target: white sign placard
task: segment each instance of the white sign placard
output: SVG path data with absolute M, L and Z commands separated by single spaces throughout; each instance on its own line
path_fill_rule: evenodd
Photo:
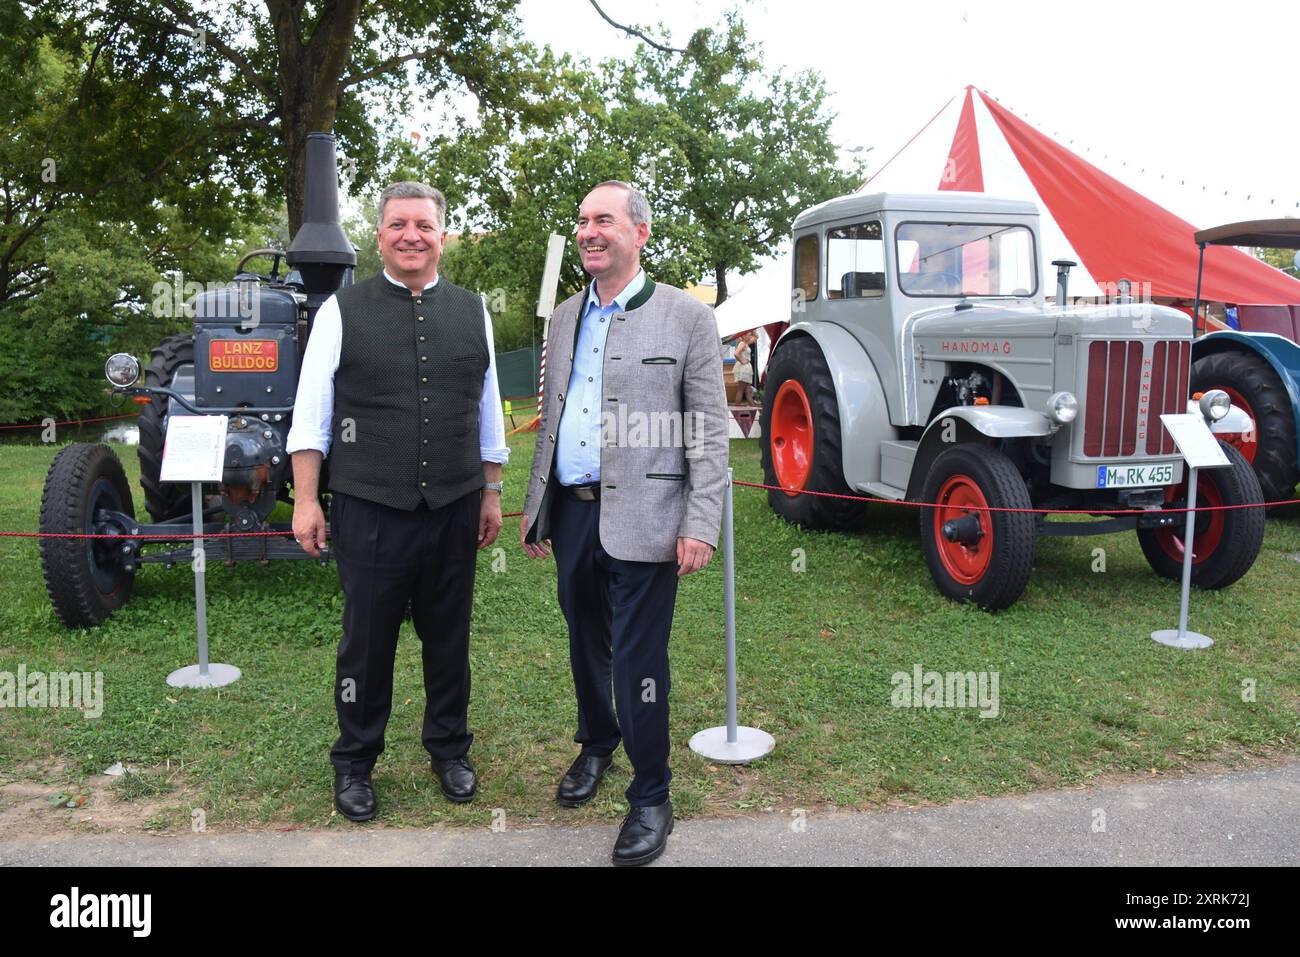
M 1160 418 L 1173 437 L 1178 448 L 1190 466 L 1197 468 L 1209 468 L 1224 467 L 1231 464 L 1219 444 L 1218 440 L 1211 431 L 1201 414 L 1162 414 Z
M 163 482 L 219 482 L 223 477 L 225 445 L 228 417 L 224 415 L 179 416 L 174 414 L 168 421 L 160 478 Z

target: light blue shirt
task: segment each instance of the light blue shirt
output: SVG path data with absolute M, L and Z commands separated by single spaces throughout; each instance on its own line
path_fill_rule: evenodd
M 582 485 L 600 481 L 600 454 L 603 363 L 607 337 L 613 315 L 626 310 L 627 303 L 642 290 L 647 280 L 642 269 L 607 306 L 601 306 L 596 293 L 594 279 L 588 291 L 587 306 L 580 323 L 570 379 L 557 435 L 555 470 L 559 482 L 564 485 Z

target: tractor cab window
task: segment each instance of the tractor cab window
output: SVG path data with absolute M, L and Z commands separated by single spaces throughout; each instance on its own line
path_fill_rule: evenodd
M 827 299 L 876 298 L 883 296 L 885 275 L 882 229 L 880 223 L 874 221 L 838 227 L 828 230 L 826 236 L 827 279 Z
M 818 237 L 813 233 L 799 238 L 795 245 L 795 282 L 793 297 L 795 301 L 811 301 L 818 297 L 819 260 Z
M 908 223 L 899 226 L 896 235 L 896 251 L 898 259 L 899 287 L 910 296 L 962 297 L 983 296 L 1029 297 L 1037 292 L 1036 254 L 1031 231 L 1027 227 L 1016 225 Z

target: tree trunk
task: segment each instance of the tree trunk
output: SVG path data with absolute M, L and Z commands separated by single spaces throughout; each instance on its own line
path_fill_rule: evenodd
M 337 114 L 340 85 L 360 11 L 361 0 L 333 0 L 323 5 L 308 42 L 302 42 L 301 4 L 290 0 L 266 0 L 277 45 L 281 127 L 285 164 L 284 187 L 291 238 L 301 225 L 305 194 L 305 148 L 307 135 L 312 132 L 331 132 Z
M 728 293 L 726 277 L 726 264 L 715 264 L 715 277 L 716 289 L 715 308 L 725 302 L 728 297 Z

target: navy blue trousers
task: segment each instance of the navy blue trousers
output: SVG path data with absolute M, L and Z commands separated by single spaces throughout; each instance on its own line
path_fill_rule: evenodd
M 384 748 L 384 733 L 391 712 L 395 655 L 400 627 L 409 601 L 415 630 L 422 644 L 423 677 L 426 695 L 422 740 L 431 756 L 444 760 L 465 755 L 473 741 L 466 724 L 470 689 L 469 636 L 476 562 L 480 494 L 477 490 L 441 508 L 404 511 L 340 493 L 332 495 L 331 536 L 344 597 L 343 636 L 337 652 L 335 694 L 339 736 L 329 755 L 334 766 L 342 772 L 369 773 Z
M 551 542 L 557 565 L 559 603 L 569 627 L 571 665 L 578 707 L 576 741 L 588 755 L 610 755 L 621 741 L 635 774 L 626 794 L 630 806 L 655 806 L 668 799 L 671 776 L 668 761 L 670 747 L 668 698 L 670 687 L 668 648 L 678 582 L 676 562 L 650 563 L 624 561 L 609 556 L 601 546 L 599 536 L 600 502 L 581 502 L 559 488 L 551 513 Z

